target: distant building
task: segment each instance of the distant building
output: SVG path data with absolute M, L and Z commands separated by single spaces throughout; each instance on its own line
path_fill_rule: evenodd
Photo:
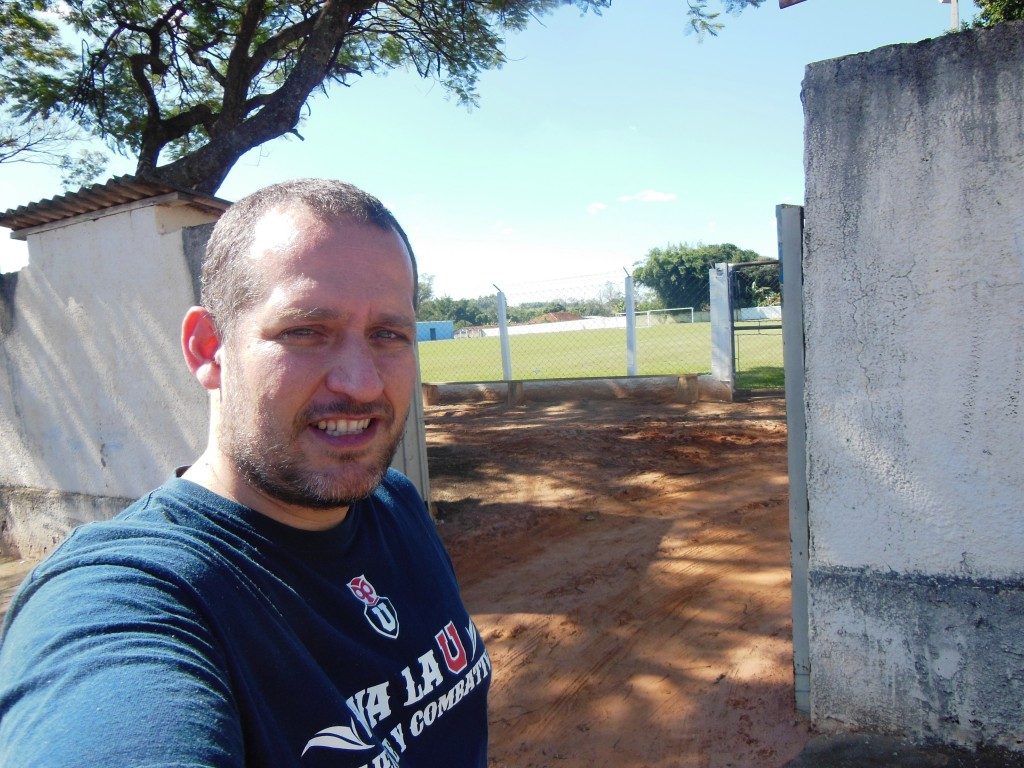
M 454 322 L 449 320 L 442 321 L 422 321 L 416 323 L 417 329 L 417 341 L 449 340 L 454 338 Z
M 557 322 L 563 322 L 579 320 L 583 318 L 578 314 L 573 312 L 563 311 L 557 312 L 549 312 L 530 319 L 527 324 L 533 324 Z

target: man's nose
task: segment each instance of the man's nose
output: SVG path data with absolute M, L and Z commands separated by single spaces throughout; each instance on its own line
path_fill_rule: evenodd
M 343 395 L 362 402 L 370 402 L 379 398 L 384 390 L 384 382 L 379 370 L 373 350 L 365 340 L 348 338 L 341 342 L 332 357 L 326 376 L 326 386 L 332 392 Z

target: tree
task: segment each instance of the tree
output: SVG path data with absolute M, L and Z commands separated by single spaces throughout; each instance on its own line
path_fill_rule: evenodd
M 55 118 L 30 118 L 18 120 L 0 111 L 0 163 L 14 163 L 18 162 L 54 165 L 62 170 L 64 187 L 81 186 L 102 172 L 106 164 L 106 158 L 102 153 L 86 149 L 71 149 L 83 139 L 83 133 L 75 126 Z
M 974 27 L 989 27 L 1003 22 L 1017 20 L 1024 20 L 1024 0 L 975 0 L 980 12 L 974 20 Z
M 434 280 L 434 275 L 430 274 L 420 274 L 418 277 L 416 297 L 416 306 L 420 307 L 434 298 L 434 290 L 433 286 Z
M 723 262 L 730 263 L 751 261 L 763 258 L 754 251 L 741 249 L 731 243 L 710 245 L 700 244 L 693 246 L 685 244 L 668 245 L 664 248 L 655 248 L 649 251 L 644 261 L 635 266 L 633 274 L 634 280 L 654 290 L 665 308 L 688 307 L 705 308 L 709 305 L 708 271 L 714 264 Z
M 6 102 L 0 109 L 0 163 L 28 162 L 57 165 L 64 171 L 66 183 L 74 183 L 83 172 L 87 177 L 102 170 L 102 155 L 90 150 L 71 151 L 71 146 L 84 138 L 84 132 L 70 121 L 56 115 L 14 114 Z M 22 71 L 31 67 L 45 70 L 57 67 L 70 56 L 70 51 L 61 43 L 57 26 L 40 15 L 43 7 L 32 0 L 0 0 L 0 67 L 0 71 Z
M 735 307 L 774 306 L 781 304 L 781 295 L 780 272 L 778 264 L 772 264 L 748 267 L 732 270 L 733 288 L 733 299 Z
M 55 115 L 77 122 L 116 151 L 137 158 L 137 174 L 198 192 L 215 193 L 234 163 L 249 149 L 298 130 L 312 93 L 338 84 L 349 85 L 356 76 L 407 67 L 424 77 L 436 78 L 464 104 L 475 104 L 478 74 L 502 66 L 504 34 L 524 28 L 529 21 L 564 5 L 599 13 L 610 0 L 245 0 L 0 0 L 0 22 L 6 36 L 0 50 L 0 99 L 17 119 L 48 119 Z M 710 0 L 687 0 L 692 27 L 699 33 L 716 34 L 720 25 Z M 735 12 L 764 0 L 714 0 L 714 7 Z M 61 41 L 61 30 L 74 42 L 74 49 Z M 49 19 L 60 18 L 60 28 Z
M 497 325 L 497 301 L 495 295 L 479 297 L 475 299 L 461 299 L 455 300 L 448 296 L 427 299 L 420 304 L 417 311 L 417 319 L 422 321 L 443 320 L 452 320 L 457 328 L 482 325 Z

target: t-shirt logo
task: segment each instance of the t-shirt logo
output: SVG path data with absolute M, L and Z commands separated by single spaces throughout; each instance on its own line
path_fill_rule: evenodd
M 380 634 L 391 639 L 397 639 L 399 632 L 399 623 L 396 610 L 391 602 L 387 597 L 378 595 L 372 584 L 366 578 L 364 574 L 352 579 L 348 584 L 349 589 L 355 597 L 363 603 L 365 617 L 373 629 Z

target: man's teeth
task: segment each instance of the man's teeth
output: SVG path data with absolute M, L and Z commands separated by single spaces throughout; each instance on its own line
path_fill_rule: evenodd
M 331 436 L 336 436 L 356 434 L 360 433 L 366 429 L 370 422 L 369 418 L 362 420 L 322 420 L 317 423 L 317 427 Z

